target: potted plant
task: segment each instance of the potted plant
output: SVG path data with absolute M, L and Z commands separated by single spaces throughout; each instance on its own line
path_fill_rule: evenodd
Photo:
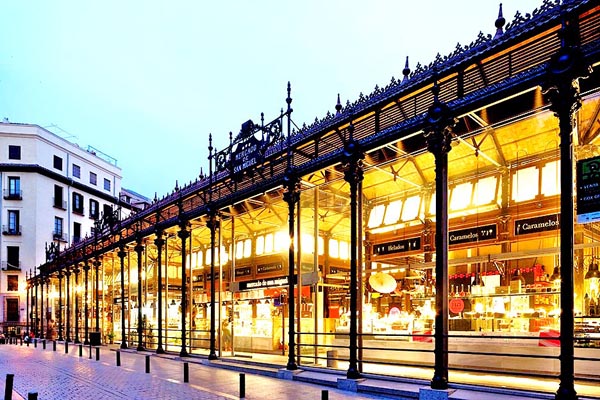
M 110 331 L 107 335 L 108 342 L 111 344 L 115 343 L 114 342 L 114 339 L 115 335 L 113 331 Z

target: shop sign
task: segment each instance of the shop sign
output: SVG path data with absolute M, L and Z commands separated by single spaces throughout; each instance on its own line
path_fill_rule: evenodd
M 257 266 L 257 274 L 263 274 L 278 271 L 282 271 L 283 267 L 281 263 L 271 263 L 269 264 L 262 264 Z
M 553 215 L 548 215 L 518 220 L 515 221 L 514 232 L 515 236 L 526 234 L 537 233 L 547 231 L 551 231 L 560 229 L 560 214 L 551 214 Z
M 421 247 L 421 239 L 422 238 L 418 237 L 413 238 L 378 244 L 374 245 L 374 253 L 377 255 L 384 255 L 394 253 L 409 252 L 407 251 L 419 250 Z
M 464 310 L 464 302 L 462 299 L 458 298 L 452 298 L 449 302 L 449 311 L 450 311 L 455 314 L 458 314 Z
M 241 277 L 248 276 L 252 275 L 252 267 L 248 266 L 249 267 L 236 268 L 235 273 L 235 277 Z
M 208 282 L 212 281 L 212 277 L 210 273 L 207 273 L 206 276 L 206 281 Z M 224 279 L 226 278 L 226 273 L 224 270 L 221 275 L 221 278 Z M 216 272 L 215 271 L 214 276 L 218 278 L 219 274 L 220 273 Z
M 113 304 L 120 304 L 121 302 L 121 297 L 117 297 L 113 298 Z M 124 300 L 126 302 L 128 301 L 128 297 L 125 297 Z
M 250 281 L 238 282 L 240 291 L 249 290 L 262 289 L 275 287 L 288 286 L 289 282 L 288 276 L 282 276 L 280 277 L 254 280 Z M 294 286 L 297 282 L 297 277 L 298 276 L 294 275 Z
M 577 223 L 588 223 L 600 221 L 600 156 L 583 160 L 579 160 L 576 165 L 577 177 Z
M 449 237 L 449 245 L 453 245 L 465 243 L 476 242 L 481 240 L 485 240 L 494 239 L 497 237 L 497 224 L 490 224 L 488 225 L 451 231 L 450 230 Z

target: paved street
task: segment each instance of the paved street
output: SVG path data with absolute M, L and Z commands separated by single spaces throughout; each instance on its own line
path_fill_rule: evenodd
M 52 343 L 48 343 L 45 351 L 39 342 L 38 347 L 22 345 L 0 345 L 0 383 L 3 388 L 6 374 L 14 374 L 14 391 L 20 396 L 26 399 L 29 392 L 38 392 L 38 399 L 162 399 L 238 399 L 240 374 L 236 372 L 189 362 L 189 383 L 183 383 L 183 364 L 181 360 L 159 357 L 152 355 L 150 359 L 150 374 L 145 373 L 146 355 L 133 352 L 121 352 L 121 367 L 116 367 L 116 353 L 105 347 L 101 347 L 100 361 L 95 361 L 96 353 L 94 348 L 90 360 L 88 348 L 84 348 L 80 358 L 78 347 L 74 345 L 69 345 L 69 354 L 64 354 L 64 345 L 59 342 L 56 353 L 52 349 Z M 246 399 L 321 399 L 323 387 L 307 383 L 285 380 L 250 374 L 246 374 Z M 382 399 L 386 397 L 347 392 L 332 388 L 328 388 L 329 399 Z M 13 395 L 13 399 L 19 399 L 18 395 Z

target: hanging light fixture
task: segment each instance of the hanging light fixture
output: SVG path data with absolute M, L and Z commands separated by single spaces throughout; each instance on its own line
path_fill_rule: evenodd
M 588 271 L 585 276 L 585 279 L 598 278 L 600 278 L 600 273 L 599 268 L 597 263 L 591 263 L 589 267 Z
M 527 282 L 521 273 L 519 268 L 516 268 L 513 273 L 512 278 L 511 276 L 511 281 L 520 281 L 523 283 Z

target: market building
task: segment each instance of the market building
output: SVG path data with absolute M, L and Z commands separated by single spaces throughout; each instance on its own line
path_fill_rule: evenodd
M 556 398 L 576 398 L 575 381 L 597 382 L 600 377 L 600 274 L 598 270 L 600 131 L 600 7 L 594 1 L 545 2 L 531 14 L 518 14 L 507 26 L 500 10 L 494 36 L 482 35 L 470 46 L 458 46 L 453 54 L 411 71 L 407 60 L 401 79 L 343 106 L 338 99 L 334 112 L 308 126 L 293 130 L 292 93 L 288 83 L 286 108 L 272 120 L 246 121 L 224 150 L 216 151 L 209 140 L 209 172 L 125 219 L 113 217 L 96 220 L 95 235 L 62 250 L 48 252 L 47 260 L 29 280 L 30 304 L 45 304 L 54 311 L 60 339 L 95 343 L 114 340 L 124 347 L 209 356 L 209 360 L 246 353 L 283 355 L 287 371 L 309 366 L 344 369 L 350 381 L 368 372 L 400 377 L 422 377 L 424 372 L 435 390 L 448 388 L 448 371 L 554 378 Z M 48 301 L 35 291 L 46 282 L 60 295 Z

